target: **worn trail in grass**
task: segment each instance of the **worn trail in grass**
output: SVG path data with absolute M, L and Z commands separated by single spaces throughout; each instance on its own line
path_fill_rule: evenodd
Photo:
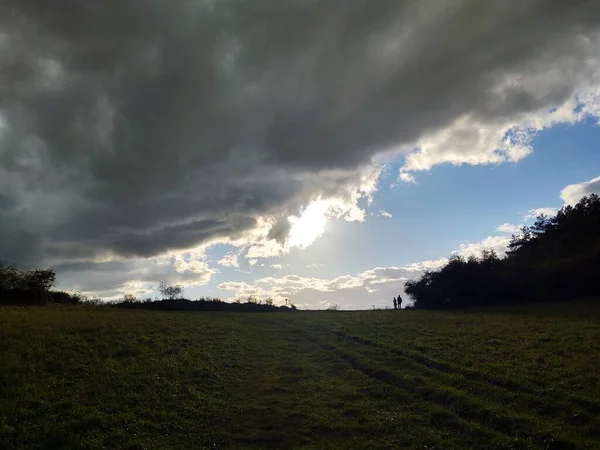
M 382 311 L 242 314 L 220 313 L 172 313 L 66 308 L 0 308 L 0 448 L 314 448 L 461 448 L 544 449 L 600 448 L 600 306 L 592 301 L 566 304 L 455 312 Z

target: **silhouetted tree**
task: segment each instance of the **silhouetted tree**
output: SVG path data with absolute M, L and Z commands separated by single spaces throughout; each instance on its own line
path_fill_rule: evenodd
M 47 302 L 50 298 L 48 292 L 52 287 L 56 280 L 56 276 L 53 270 L 49 269 L 21 270 L 17 270 L 14 265 L 8 265 L 0 260 L 0 303 L 29 304 L 41 304 Z
M 163 298 L 167 300 L 172 300 L 181 299 L 183 295 L 183 287 L 179 285 L 173 285 L 163 280 L 159 285 L 158 290 Z
M 499 258 L 494 251 L 484 251 L 480 257 L 472 256 L 466 260 L 460 256 L 452 256 L 446 265 L 435 271 L 425 272 L 419 279 L 407 281 L 404 291 L 413 299 L 415 308 L 437 308 L 514 303 L 523 301 L 568 298 L 600 294 L 600 198 L 593 194 L 581 199 L 574 207 L 565 206 L 553 217 L 539 216 L 531 227 L 522 227 L 520 235 L 512 235 L 505 258 Z
M 129 303 L 133 303 L 140 302 L 139 298 L 134 294 L 130 293 L 128 293 L 124 295 L 123 302 Z

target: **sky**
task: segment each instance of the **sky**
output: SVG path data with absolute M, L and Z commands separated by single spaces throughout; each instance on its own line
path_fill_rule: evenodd
M 78 291 L 95 298 L 112 299 L 129 293 L 154 299 L 159 280 L 182 285 L 187 298 L 208 296 L 232 300 L 253 296 L 281 303 L 288 299 L 300 308 L 368 309 L 390 307 L 407 280 L 440 266 L 453 254 L 472 255 L 490 247 L 501 254 L 518 228 L 600 189 L 600 3 L 594 1 L 526 0 L 511 4 L 502 0 L 389 0 L 342 2 L 323 0 L 209 0 L 96 2 L 89 0 L 10 0 L 0 3 L 0 259 L 22 268 L 51 267 L 56 271 L 59 289 Z

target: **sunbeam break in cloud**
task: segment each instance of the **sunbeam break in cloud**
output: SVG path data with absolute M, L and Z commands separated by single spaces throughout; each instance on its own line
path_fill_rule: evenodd
M 343 2 L 317 1 L 179 1 L 8 0 L 0 3 L 0 259 L 23 266 L 50 266 L 56 269 L 62 287 L 108 298 L 131 292 L 150 296 L 160 278 L 185 285 L 188 296 L 206 295 L 230 298 L 252 295 L 292 300 L 313 308 L 333 302 L 347 308 L 370 308 L 401 292 L 406 279 L 455 253 L 469 254 L 491 247 L 501 252 L 519 225 L 600 189 L 600 1 L 526 0 L 509 4 L 502 0 L 390 0 Z

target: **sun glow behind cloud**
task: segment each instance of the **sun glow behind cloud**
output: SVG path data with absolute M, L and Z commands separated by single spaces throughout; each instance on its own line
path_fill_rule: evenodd
M 327 214 L 331 205 L 325 200 L 319 199 L 306 207 L 299 217 L 291 216 L 288 219 L 291 225 L 287 242 L 288 246 L 293 247 L 305 248 L 311 245 L 319 237 L 324 233 L 327 220 Z

